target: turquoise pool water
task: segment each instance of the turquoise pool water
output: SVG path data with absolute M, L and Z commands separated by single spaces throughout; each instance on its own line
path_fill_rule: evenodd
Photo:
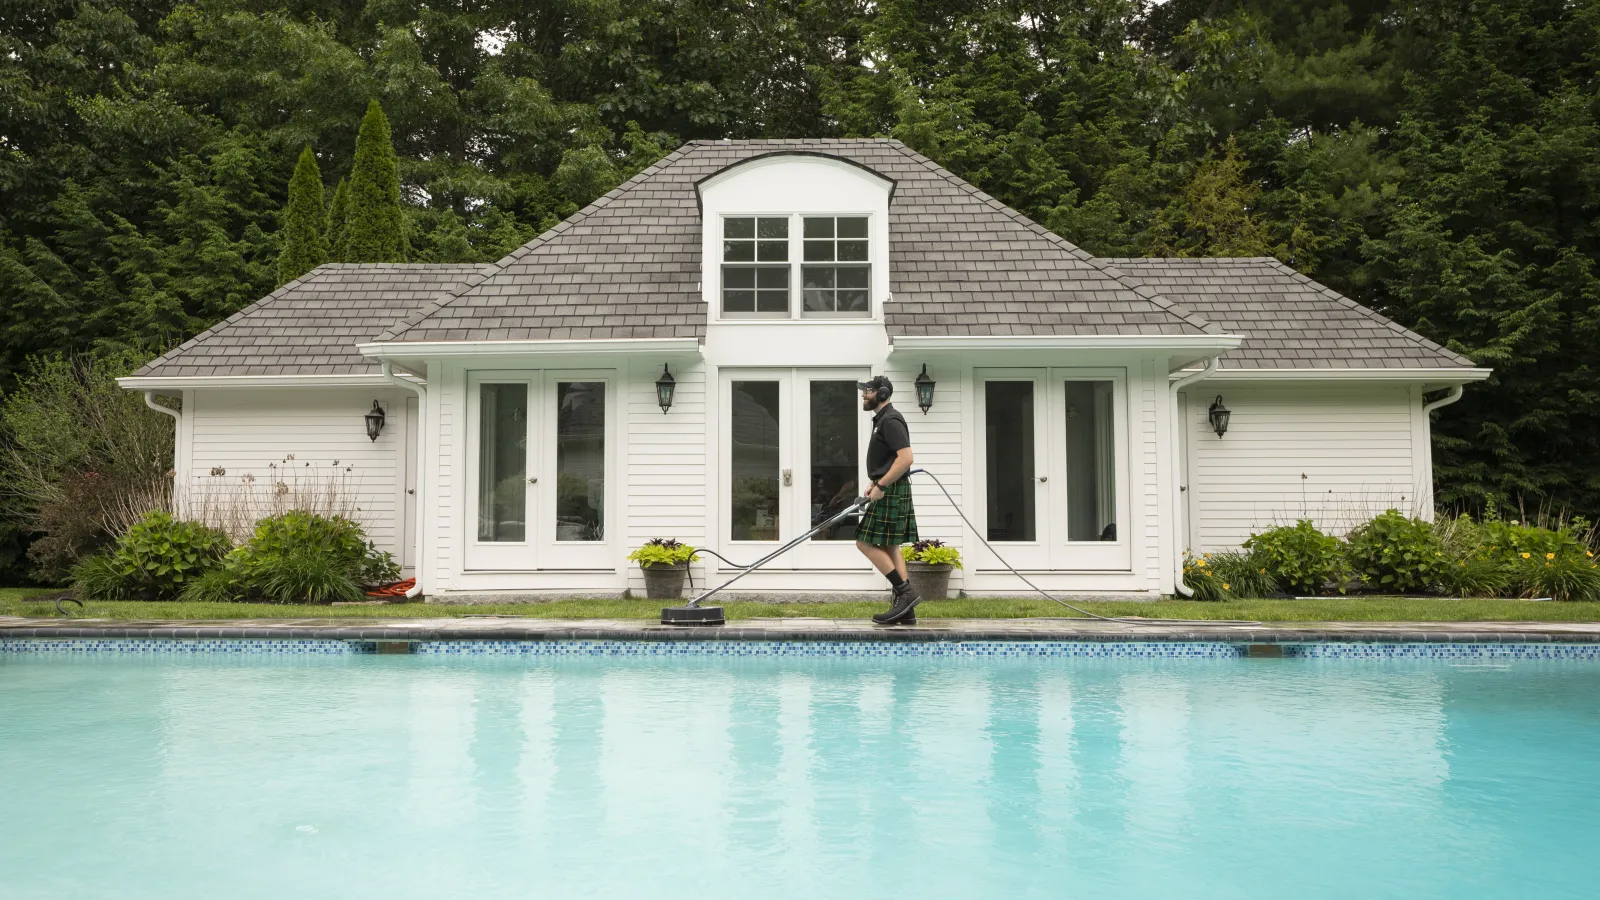
M 240 657 L 66 658 L 0 654 L 0 898 L 572 897 L 750 898 L 1109 897 L 1591 897 L 1600 895 L 1600 664 L 1591 662 L 1417 663 L 1307 660 L 1234 661 L 332 658 Z

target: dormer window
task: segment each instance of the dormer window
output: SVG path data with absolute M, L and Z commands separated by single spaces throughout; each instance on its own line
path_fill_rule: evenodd
M 871 315 L 871 257 L 868 216 L 723 216 L 722 220 L 721 303 L 724 318 L 791 318 L 797 314 L 790 297 L 798 291 L 801 298 L 798 314 L 805 318 L 864 317 Z
M 869 297 L 870 271 L 867 217 L 819 217 L 804 217 L 804 241 L 802 273 L 803 313 L 807 315 L 866 315 L 870 313 Z
M 726 316 L 788 317 L 790 313 L 789 217 L 764 217 L 729 217 L 723 219 L 723 311 Z

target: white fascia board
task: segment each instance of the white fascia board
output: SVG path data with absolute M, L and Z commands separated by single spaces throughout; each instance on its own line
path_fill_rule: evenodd
M 891 352 L 917 352 L 983 350 L 1052 350 L 1056 349 L 1097 350 L 1224 351 L 1237 348 L 1242 342 L 1242 336 L 1227 334 L 1208 334 L 1204 335 L 971 335 L 949 336 L 897 336 L 893 338 Z
M 1493 370 L 1486 368 L 1453 367 L 1407 368 L 1401 367 L 1377 368 L 1248 369 L 1224 368 L 1205 378 L 1205 382 L 1270 382 L 1277 381 L 1396 382 L 1451 385 L 1483 381 L 1491 375 Z M 1187 370 L 1172 373 L 1169 377 L 1174 380 L 1198 370 Z
M 182 376 L 129 376 L 116 379 L 121 387 L 132 390 L 151 390 L 226 387 L 318 387 L 384 385 L 390 384 L 381 373 L 367 374 L 312 375 Z
M 572 355 L 655 352 L 700 352 L 700 338 L 641 338 L 636 339 L 475 341 L 399 342 L 368 343 L 357 345 L 358 351 L 364 356 L 381 359 L 406 358 L 450 358 L 471 356 Z

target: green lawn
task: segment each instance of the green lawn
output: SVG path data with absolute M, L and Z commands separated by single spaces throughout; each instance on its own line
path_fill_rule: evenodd
M 1213 603 L 1171 601 L 1149 602 L 1098 602 L 1082 605 L 1098 614 L 1190 619 L 1240 619 L 1270 622 L 1365 621 L 1527 621 L 1582 622 L 1600 621 L 1600 603 L 1569 603 L 1478 600 L 1365 597 L 1306 600 L 1266 600 Z M 657 619 L 662 602 L 642 600 L 590 600 L 468 606 L 415 604 L 346 607 L 288 606 L 260 604 L 120 603 L 90 603 L 82 613 L 69 604 L 76 617 L 120 619 L 355 618 L 449 617 L 490 614 L 550 618 Z M 922 618 L 1072 617 L 1071 611 L 1045 600 L 968 599 L 924 602 L 917 611 Z M 729 603 L 728 618 L 777 617 L 865 618 L 883 609 L 883 604 L 852 603 L 796 604 Z M 0 616 L 56 616 L 54 604 L 28 600 L 45 592 L 35 589 L 0 589 Z

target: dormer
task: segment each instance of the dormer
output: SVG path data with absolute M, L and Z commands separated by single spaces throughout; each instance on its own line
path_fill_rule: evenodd
M 711 324 L 753 322 L 881 322 L 889 287 L 889 205 L 895 182 L 856 163 L 817 153 L 777 153 L 747 160 L 709 176 L 697 184 L 702 221 L 703 249 L 702 290 Z

